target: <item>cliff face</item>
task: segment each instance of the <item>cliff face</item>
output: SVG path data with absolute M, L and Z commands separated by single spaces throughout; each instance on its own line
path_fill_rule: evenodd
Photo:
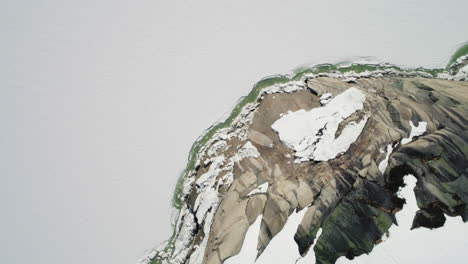
M 244 264 L 242 257 L 250 246 L 250 254 L 261 263 L 274 263 L 266 257 L 266 251 L 276 249 L 272 239 L 284 228 L 292 228 L 294 240 L 290 254 L 291 263 L 303 263 L 314 254 L 317 263 L 332 264 L 341 256 L 352 258 L 372 251 L 374 246 L 380 243 L 391 226 L 396 223 L 395 214 L 403 208 L 405 201 L 396 192 L 404 185 L 403 176 L 411 174 L 417 179 L 415 193 L 419 210 L 414 216 L 413 228 L 438 228 L 443 226 L 447 216 L 461 216 L 465 223 L 468 219 L 468 86 L 464 63 L 460 61 L 453 72 L 439 73 L 439 79 L 423 71 L 374 70 L 360 73 L 332 71 L 318 74 L 311 73 L 285 82 L 262 88 L 252 102 L 244 105 L 230 125 L 218 130 L 199 150 L 193 168 L 187 172 L 180 195 L 181 202 L 173 238 L 142 261 L 147 263 L 230 264 Z M 246 236 L 254 228 L 259 229 Z

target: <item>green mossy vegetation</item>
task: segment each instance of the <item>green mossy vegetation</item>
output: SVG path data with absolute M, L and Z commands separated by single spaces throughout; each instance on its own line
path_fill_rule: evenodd
M 177 182 L 175 191 L 173 196 L 172 203 L 175 208 L 179 209 L 182 207 L 182 203 L 180 195 L 183 190 L 183 184 L 186 176 L 193 170 L 200 151 L 203 146 L 212 138 L 215 133 L 224 128 L 229 127 L 232 123 L 238 116 L 246 104 L 254 102 L 257 98 L 262 89 L 272 86 L 276 84 L 283 84 L 288 82 L 291 80 L 286 76 L 274 76 L 262 80 L 255 84 L 253 88 L 248 95 L 242 98 L 239 102 L 234 108 L 229 116 L 224 122 L 216 124 L 212 126 L 193 144 L 191 149 L 189 153 L 188 163 L 185 169 L 182 173 Z
M 459 58 L 463 56 L 468 55 L 468 42 L 467 42 L 463 44 L 455 51 L 455 52 L 451 57 L 447 65 L 447 69 L 448 68 Z

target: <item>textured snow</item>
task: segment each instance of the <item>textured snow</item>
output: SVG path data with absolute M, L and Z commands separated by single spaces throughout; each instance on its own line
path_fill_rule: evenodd
M 207 150 L 208 157 L 209 156 L 216 156 L 223 152 L 227 147 L 227 143 L 225 140 L 221 140 L 216 142 Z
M 213 220 L 214 214 L 217 208 L 213 208 L 210 213 L 208 213 L 206 218 L 205 220 L 206 222 L 203 229 L 205 235 L 202 241 L 191 255 L 188 263 L 191 264 L 200 264 L 202 263 L 205 251 L 208 241 L 211 228 L 211 224 Z
M 320 161 L 324 161 L 329 160 L 335 158 L 339 154 L 343 153 L 347 151 L 351 144 L 355 142 L 361 133 L 367 121 L 368 117 L 365 117 L 364 119 L 357 123 L 353 121 L 348 124 L 342 131 L 339 137 L 334 138 L 335 133 L 330 133 L 324 134 L 323 138 L 316 144 L 315 152 L 313 156 L 315 160 Z
M 386 157 L 379 163 L 378 167 L 381 173 L 383 174 L 385 171 L 388 165 L 390 154 L 392 153 L 393 149 L 392 144 L 388 144 L 387 147 L 386 153 Z
M 267 192 L 269 186 L 269 182 L 266 182 L 262 184 L 255 189 L 250 192 L 247 196 L 251 196 L 257 194 L 266 193 L 266 190 Z
M 365 99 L 365 95 L 356 88 L 352 87 L 333 98 L 329 103 L 322 107 L 316 108 L 309 111 L 301 110 L 285 114 L 272 125 L 272 128 L 279 134 L 280 140 L 295 151 L 295 154 L 299 161 L 313 160 L 324 161 L 335 158 L 339 154 L 345 152 L 358 137 L 365 125 L 368 117 L 366 117 L 357 123 L 353 121 L 348 123 L 339 136 L 335 139 L 335 135 L 341 122 L 348 117 L 357 111 L 362 110 Z
M 247 142 L 238 152 L 234 157 L 233 160 L 236 162 L 238 162 L 243 159 L 249 157 L 259 157 L 260 155 L 260 154 L 255 146 L 249 141 L 247 141 Z
M 454 80 L 460 81 L 467 80 L 468 80 L 468 65 L 463 66 L 465 67 L 460 68 L 460 70 L 451 78 Z
M 275 84 L 271 86 L 264 88 L 260 94 L 261 94 L 262 97 L 264 94 L 283 93 L 291 93 L 300 90 L 305 89 L 304 82 L 302 81 L 289 81 L 291 82 Z
M 225 185 L 230 186 L 232 183 L 234 179 L 234 176 L 232 172 L 228 172 L 230 173 L 226 173 L 223 177 L 219 179 L 218 184 L 219 185 Z
M 254 145 L 248 140 L 237 153 L 227 161 L 223 155 L 217 157 L 211 158 L 212 163 L 209 168 L 208 172 L 199 177 L 199 179 L 195 182 L 199 189 L 197 198 L 194 207 L 199 225 L 204 221 L 203 231 L 205 235 L 201 242 L 190 256 L 189 264 L 198 264 L 202 263 L 206 247 L 208 242 L 212 221 L 220 200 L 218 196 L 218 188 L 220 184 L 231 184 L 233 180 L 233 173 L 232 175 L 233 164 L 240 161 L 245 158 L 254 157 L 258 157 L 260 154 Z M 215 150 L 224 144 L 217 144 L 215 143 L 211 149 Z M 218 179 L 218 176 L 224 171 L 228 172 L 222 177 Z M 190 237 L 193 233 L 189 233 Z
M 468 64 L 466 65 L 459 70 L 459 74 L 460 73 L 468 74 Z
M 218 175 L 221 173 L 223 165 L 225 161 L 225 157 L 222 155 L 212 159 L 213 161 L 209 168 L 208 172 L 199 177 L 196 183 L 198 190 L 198 195 L 195 201 L 194 209 L 196 212 L 196 218 L 200 224 L 204 221 L 203 230 L 205 235 L 202 241 L 191 255 L 189 263 L 192 264 L 200 264 L 202 261 L 204 253 L 208 240 L 212 221 L 219 202 L 218 192 L 216 183 Z M 191 231 L 188 235 L 191 240 L 193 239 Z M 188 255 L 183 253 L 183 257 L 179 258 L 182 260 Z M 179 249 L 184 252 L 187 249 Z M 184 239 L 179 237 L 176 239 Z
M 408 138 L 404 138 L 401 140 L 401 144 L 403 145 L 411 142 L 412 140 L 413 142 L 414 137 L 423 135 L 426 132 L 427 122 L 422 121 L 417 123 L 419 124 L 416 127 L 411 120 L 410 122 L 409 120 L 410 127 L 411 125 L 411 130 L 410 134 Z
M 181 213 L 184 221 L 180 223 L 180 226 L 177 231 L 178 232 L 177 236 L 178 238 L 174 244 L 174 252 L 176 252 L 174 259 L 180 263 L 182 263 L 188 253 L 190 249 L 189 246 L 192 242 L 192 238 L 191 233 L 195 230 L 196 226 L 194 217 L 186 207 L 184 207 Z
M 419 124 L 416 126 L 410 121 L 409 123 L 411 127 L 411 130 L 410 134 L 408 138 L 404 138 L 401 140 L 401 144 L 403 145 L 413 141 L 414 137 L 423 135 L 426 131 L 427 122 L 422 121 L 417 123 Z M 392 144 L 388 144 L 387 146 L 386 153 L 386 157 L 379 163 L 378 167 L 381 173 L 384 173 L 388 165 L 390 154 L 392 153 L 393 149 Z
M 468 248 L 468 243 L 466 239 L 468 236 L 468 226 L 464 224 L 460 217 L 447 217 L 447 221 L 443 227 L 431 230 L 424 228 L 420 228 L 410 231 L 415 213 L 418 209 L 415 195 L 413 190 L 416 185 L 417 180 L 414 176 L 409 175 L 404 178 L 406 186 L 400 190 L 399 196 L 406 199 L 406 203 L 401 211 L 396 214 L 398 226 L 392 225 L 389 231 L 390 237 L 383 242 L 377 245 L 369 255 L 361 255 L 353 260 L 349 260 L 344 257 L 338 259 L 337 264 L 404 264 L 427 263 L 439 263 L 462 264 L 466 264 L 466 259 L 465 255 L 459 252 L 465 252 Z
M 330 102 L 332 98 L 333 97 L 331 93 L 327 93 L 323 94 L 320 98 L 320 102 L 323 106 L 324 105 Z

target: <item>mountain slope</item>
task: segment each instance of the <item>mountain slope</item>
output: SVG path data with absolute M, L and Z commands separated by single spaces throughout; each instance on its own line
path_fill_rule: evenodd
M 188 167 L 180 181 L 174 202 L 178 210 L 174 235 L 168 242 L 142 259 L 141 263 L 183 263 L 196 264 L 247 263 L 239 257 L 250 248 L 248 256 L 255 255 L 258 263 L 271 263 L 267 253 L 278 247 L 272 239 L 283 235 L 282 230 L 293 230 L 294 243 L 282 254 L 302 263 L 314 253 L 317 263 L 332 264 L 341 256 L 352 258 L 372 251 L 375 245 L 381 242 L 392 225 L 396 223 L 395 214 L 403 208 L 405 200 L 398 196 L 398 189 L 404 185 L 403 176 L 412 175 L 418 180 L 414 189 L 419 209 L 414 217 L 413 228 L 438 228 L 443 226 L 446 216 L 461 216 L 464 222 L 468 220 L 468 90 L 466 58 L 462 57 L 447 70 L 403 69 L 388 64 L 339 66 L 326 64 L 305 70 L 292 77 L 278 77 L 266 80 L 241 101 L 227 120 L 208 130 L 192 148 Z

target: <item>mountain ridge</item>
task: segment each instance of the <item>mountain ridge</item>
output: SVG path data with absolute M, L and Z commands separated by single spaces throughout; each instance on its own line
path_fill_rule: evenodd
M 318 263 L 334 263 L 341 255 L 350 258 L 369 252 L 395 221 L 394 214 L 403 207 L 403 200 L 394 195 L 403 183 L 403 176 L 409 174 L 419 179 L 415 190 L 421 210 L 416 214 L 413 227 L 440 227 L 445 218 L 444 214 L 461 216 L 467 221 L 466 205 L 468 188 L 456 188 L 461 182 L 464 187 L 468 136 L 466 132 L 468 111 L 466 56 L 462 55 L 445 70 L 401 69 L 389 64 L 367 65 L 348 65 L 345 69 L 329 64 L 324 64 L 302 71 L 291 78 L 277 77 L 259 82 L 248 96 L 243 99 L 224 123 L 215 125 L 204 133 L 192 148 L 186 171 L 179 181 L 173 204 L 180 210 L 175 226 L 174 236 L 165 245 L 142 258 L 141 263 L 222 263 L 239 252 L 246 232 L 261 214 L 262 218 L 257 250 L 260 256 L 273 237 L 278 234 L 294 211 L 307 210 L 294 238 L 298 246 L 298 256 L 304 256 L 313 244 Z M 355 111 L 338 122 L 337 130 L 329 131 L 323 126 L 317 130 L 316 141 L 301 145 L 306 149 L 316 147 L 327 131 L 337 139 L 349 126 L 367 115 L 365 127 L 344 151 L 326 161 L 307 159 L 298 162 L 296 149 L 291 149 L 272 127 L 273 123 L 292 113 L 300 111 L 309 112 L 323 107 L 350 89 L 356 89 L 365 95 L 363 110 Z M 348 230 L 350 223 L 363 224 L 352 217 L 359 213 L 364 216 L 365 230 Z M 410 133 L 424 121 L 428 128 L 412 138 Z M 266 183 L 270 184 L 266 191 L 249 194 Z M 355 240 L 345 239 L 346 233 L 350 237 L 360 235 L 368 238 Z M 319 228 L 322 232 L 320 239 L 314 243 Z M 341 237 L 335 234 L 336 227 L 342 230 Z

